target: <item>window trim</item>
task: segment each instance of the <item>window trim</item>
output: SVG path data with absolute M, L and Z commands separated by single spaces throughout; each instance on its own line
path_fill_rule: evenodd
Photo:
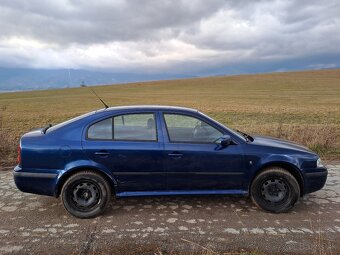
M 87 127 L 86 132 L 86 137 L 85 135 L 86 140 L 95 141 L 113 141 L 113 116 L 105 118 L 104 118 L 96 121 L 92 123 Z M 106 139 L 90 138 L 88 135 L 89 129 L 94 125 L 102 121 L 108 120 L 106 119 L 111 119 L 112 133 L 112 138 L 110 139 Z
M 158 130 L 157 121 L 157 117 L 155 112 L 138 112 L 134 113 L 124 113 L 113 116 L 112 117 L 112 141 L 113 141 L 122 142 L 120 141 L 129 142 L 158 142 Z M 136 115 L 138 114 L 151 114 L 154 116 L 155 126 L 156 139 L 154 140 L 144 140 L 126 139 L 115 139 L 114 134 L 114 118 L 117 117 L 125 115 Z
M 85 139 L 91 141 L 101 141 L 122 142 L 154 142 L 158 143 L 159 141 L 158 129 L 157 116 L 156 112 L 131 112 L 127 113 L 120 113 L 116 115 L 112 115 L 112 116 L 100 119 L 89 124 L 86 129 Z M 114 117 L 117 117 L 125 115 L 135 115 L 138 114 L 151 114 L 154 116 L 155 124 L 156 139 L 154 140 L 136 140 L 118 139 L 114 139 Z M 89 138 L 88 134 L 89 128 L 97 123 L 111 118 L 112 120 L 112 138 L 110 139 L 97 139 Z
M 212 124 L 208 121 L 204 120 L 205 119 L 200 117 L 200 116 L 183 113 L 169 112 L 162 112 L 162 115 L 164 123 L 166 130 L 169 143 L 180 144 L 215 144 L 215 142 L 202 142 L 184 141 L 173 141 L 171 140 L 168 128 L 165 117 L 165 115 L 181 115 L 183 116 L 195 118 L 206 123 L 207 124 L 211 126 L 220 132 L 221 132 L 222 135 L 225 135 L 225 132 L 218 128 L 214 125 L 210 125 Z

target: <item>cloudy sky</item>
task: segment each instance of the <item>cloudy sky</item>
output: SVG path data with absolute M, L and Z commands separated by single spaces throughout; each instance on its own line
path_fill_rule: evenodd
M 94 70 L 106 70 L 118 72 L 173 73 L 203 75 L 233 73 L 279 71 L 301 69 L 313 69 L 340 66 L 340 0 L 295 0 L 271 1 L 235 0 L 231 1 L 213 0 L 88 0 L 60 0 L 56 1 L 30 0 L 0 0 L 0 67 L 56 68 L 68 68 Z

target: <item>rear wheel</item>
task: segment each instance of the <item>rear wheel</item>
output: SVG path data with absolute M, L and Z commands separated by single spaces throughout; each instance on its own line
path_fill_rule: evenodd
M 95 217 L 103 213 L 110 201 L 111 197 L 111 188 L 108 182 L 99 174 L 95 172 L 91 171 L 83 171 L 75 174 L 68 178 L 63 186 L 61 193 L 62 202 L 66 210 L 73 215 L 80 218 L 88 218 Z
M 267 211 L 278 213 L 285 212 L 291 209 L 297 201 L 300 195 L 300 190 L 299 185 L 297 181 L 294 176 L 284 169 L 276 167 L 272 168 L 269 168 L 262 172 L 257 176 L 255 178 L 251 186 L 251 197 L 254 203 L 259 207 Z

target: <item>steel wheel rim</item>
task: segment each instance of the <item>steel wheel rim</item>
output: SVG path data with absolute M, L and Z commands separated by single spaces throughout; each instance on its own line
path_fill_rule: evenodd
M 276 204 L 281 204 L 287 201 L 288 197 L 289 197 L 290 189 L 288 184 L 287 181 L 282 178 L 279 178 L 275 177 L 273 178 L 269 178 L 262 182 L 261 188 L 261 192 L 260 192 L 263 199 L 268 203 L 278 205 Z
M 102 193 L 100 188 L 98 184 L 92 181 L 88 180 L 81 180 L 76 182 L 72 185 L 72 186 L 69 193 L 69 199 L 74 207 L 81 211 L 90 211 L 97 207 L 98 206 L 100 202 L 102 197 Z

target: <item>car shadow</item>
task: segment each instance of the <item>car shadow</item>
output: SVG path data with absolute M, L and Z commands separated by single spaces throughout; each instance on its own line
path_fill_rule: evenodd
M 182 196 L 157 196 L 145 197 L 113 198 L 108 208 L 103 215 L 103 217 L 152 213 L 157 214 L 170 214 L 175 212 L 177 214 L 196 213 L 205 214 L 220 212 L 239 213 L 245 215 L 257 214 L 259 213 L 263 214 L 280 215 L 278 214 L 269 213 L 257 207 L 248 197 L 215 195 L 186 195 Z M 310 213 L 315 214 L 322 209 L 325 213 L 329 208 L 325 205 L 321 205 L 316 203 L 312 203 L 307 195 L 299 200 L 293 208 L 285 214 Z M 61 200 L 59 199 L 48 197 L 44 197 L 39 200 L 43 209 L 58 211 L 63 214 L 67 214 L 63 207 Z

